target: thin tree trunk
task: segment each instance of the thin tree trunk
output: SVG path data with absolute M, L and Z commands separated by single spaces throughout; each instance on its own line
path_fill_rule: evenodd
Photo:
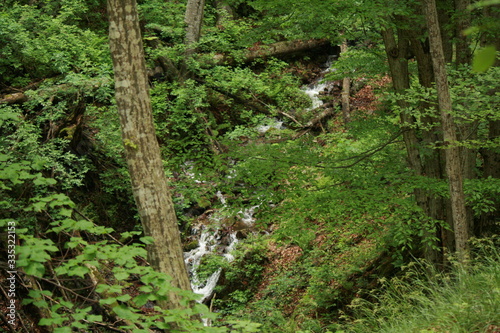
M 463 175 L 460 154 L 460 149 L 457 145 L 457 138 L 454 121 L 451 114 L 452 106 L 450 94 L 448 85 L 444 54 L 442 45 L 435 0 L 423 0 L 429 34 L 430 46 L 431 53 L 436 82 L 438 104 L 440 111 L 444 138 L 446 166 L 451 201 L 451 205 L 454 228 L 456 250 L 460 260 L 464 260 L 467 255 L 467 242 L 469 237 L 467 216 L 466 212 L 465 199 L 463 188 Z
M 456 65 L 470 64 L 471 59 L 471 53 L 468 42 L 467 38 L 464 34 L 465 30 L 470 27 L 471 16 L 470 11 L 468 7 L 470 4 L 470 0 L 455 0 L 455 13 L 457 14 L 455 27 L 456 29 L 455 33 L 456 37 L 455 60 Z
M 192 55 L 196 50 L 195 44 L 199 42 L 200 39 L 201 29 L 203 22 L 204 8 L 205 4 L 205 0 L 188 0 L 185 14 L 186 32 L 185 42 L 187 47 L 186 51 L 186 55 Z
M 131 178 L 134 197 L 145 234 L 153 238 L 155 242 L 147 247 L 149 261 L 155 269 L 172 277 L 172 285 L 185 290 L 190 290 L 190 283 L 184 262 L 179 230 L 162 163 L 159 146 L 156 138 L 151 107 L 144 55 L 136 2 L 135 0 L 108 0 L 108 10 L 110 25 L 109 32 L 110 46 L 115 76 L 115 93 L 129 173 Z M 174 308 L 181 307 L 180 298 L 177 294 L 171 294 L 167 304 L 161 306 Z
M 217 21 L 216 23 L 218 27 L 223 27 L 224 23 L 229 20 L 234 20 L 235 15 L 234 11 L 230 5 L 224 0 L 215 0 L 215 6 L 217 10 Z
M 396 42 L 393 30 L 388 28 L 381 31 L 389 64 L 393 84 L 394 88 L 397 93 L 402 93 L 409 88 L 408 62 L 406 58 L 406 53 L 408 49 L 408 40 L 400 37 L 398 42 Z M 413 124 L 414 120 L 410 115 L 406 113 L 407 103 L 400 100 L 398 103 L 402 111 L 400 116 L 402 127 L 404 128 L 403 137 L 407 151 L 408 157 L 408 162 L 411 169 L 418 175 L 422 175 L 422 170 L 418 148 L 418 141 Z M 417 198 L 418 202 L 423 198 Z
M 343 79 L 342 86 L 341 99 L 342 111 L 344 123 L 345 124 L 349 123 L 351 119 L 350 108 L 350 87 L 351 81 L 349 77 L 344 77 Z M 341 45 L 341 52 L 340 56 L 343 57 L 342 56 L 348 49 L 347 40 L 344 40 L 342 44 Z

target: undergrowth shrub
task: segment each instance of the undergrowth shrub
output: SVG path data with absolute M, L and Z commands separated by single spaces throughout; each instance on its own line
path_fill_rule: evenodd
M 373 290 L 372 295 L 376 301 L 372 303 L 362 299 L 355 299 L 350 306 L 356 315 L 352 317 L 346 317 L 349 323 L 344 328 L 346 332 L 433 332 L 437 331 L 448 332 L 492 332 L 499 329 L 500 321 L 500 299 L 499 295 L 500 273 L 498 242 L 498 236 L 488 239 L 478 240 L 472 240 L 474 252 L 472 261 L 466 264 L 455 263 L 450 272 L 440 272 L 424 262 L 416 262 L 404 268 L 403 274 L 392 279 L 382 281 L 384 286 L 381 290 Z
M 145 261 L 147 254 L 145 246 L 153 241 L 150 237 L 140 237 L 141 231 L 133 231 L 117 234 L 113 229 L 97 225 L 76 209 L 76 204 L 65 194 L 60 192 L 57 180 L 46 176 L 44 171 L 51 157 L 34 154 L 26 154 L 13 138 L 17 128 L 22 128 L 24 123 L 13 108 L 4 108 L 0 121 L 0 127 L 10 130 L 11 136 L 3 137 L 0 143 L 0 189 L 1 199 L 0 229 L 5 230 L 15 228 L 18 244 L 15 248 L 17 259 L 11 268 L 17 282 L 16 298 L 21 301 L 20 305 L 35 310 L 28 315 L 24 314 L 15 321 L 14 327 L 21 326 L 20 320 L 30 319 L 56 333 L 80 331 L 102 332 L 110 327 L 129 330 L 133 332 L 148 332 L 152 329 L 167 329 L 180 332 L 227 332 L 227 327 L 208 327 L 195 318 L 216 319 L 206 306 L 194 302 L 199 297 L 190 291 L 177 290 L 170 285 L 170 277 L 154 271 Z M 158 304 L 167 301 L 171 292 L 179 293 L 183 298 L 184 309 L 161 309 Z M 232 321 L 237 332 L 258 332 L 258 325 L 243 321 Z M 1 256 L 7 258 L 7 247 L 1 246 Z M 2 272 L 3 277 L 7 274 L 13 273 Z

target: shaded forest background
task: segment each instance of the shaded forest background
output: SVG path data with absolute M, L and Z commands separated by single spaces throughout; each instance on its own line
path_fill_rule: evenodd
M 396 331 L 443 332 L 497 332 L 500 328 L 498 241 L 500 197 L 500 130 L 498 64 L 500 8 L 498 2 L 434 1 L 311 1 L 275 0 L 179 1 L 141 0 L 138 5 L 156 133 L 179 225 L 185 252 L 200 245 L 191 230 L 203 228 L 219 233 L 222 247 L 235 230 L 239 239 L 232 263 L 217 254 L 205 257 L 197 274 L 206 278 L 222 267 L 220 282 L 205 304 L 196 304 L 197 295 L 172 287 L 167 275 L 154 271 L 147 261 L 146 245 L 155 241 L 144 236 L 132 192 L 124 148 L 135 143 L 122 141 L 115 97 L 114 76 L 109 48 L 107 3 L 101 0 L 7 1 L 1 4 L 0 37 L 0 224 L 2 228 L 2 280 L 9 278 L 9 222 L 16 222 L 16 320 L 2 316 L 2 330 L 13 332 L 348 332 L 390 331 L 384 323 L 394 316 L 399 330 L 408 323 L 409 313 L 442 302 L 442 311 L 433 310 L 414 327 Z M 440 99 L 441 83 L 425 8 L 436 8 L 451 108 L 443 108 Z M 321 104 L 314 107 L 303 87 L 325 81 Z M 159 307 L 173 293 L 181 294 L 185 307 L 176 309 Z M 8 287 L 2 286 L 1 313 L 9 313 Z M 244 209 L 254 207 L 255 225 L 242 223 Z M 450 140 L 442 121 L 449 122 L 456 136 Z M 463 183 L 455 191 L 448 186 L 458 180 Z M 198 316 L 206 317 L 212 326 L 204 326 Z M 449 290 L 446 298 L 436 290 Z M 457 206 L 465 213 L 457 218 Z

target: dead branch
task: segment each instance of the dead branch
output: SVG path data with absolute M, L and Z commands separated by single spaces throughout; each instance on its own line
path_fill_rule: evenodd
M 308 122 L 308 123 L 303 126 L 305 128 L 311 128 L 315 127 L 319 124 L 326 118 L 330 117 L 331 116 L 335 113 L 335 109 L 333 108 L 327 108 L 324 110 L 314 118 Z

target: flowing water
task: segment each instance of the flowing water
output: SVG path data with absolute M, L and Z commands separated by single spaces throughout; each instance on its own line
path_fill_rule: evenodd
M 211 226 L 220 226 L 219 229 L 208 228 L 204 226 L 192 230 L 193 234 L 199 235 L 198 247 L 190 251 L 184 253 L 184 260 L 188 269 L 191 280 L 191 285 L 192 289 L 196 294 L 200 294 L 199 302 L 202 303 L 206 301 L 211 297 L 220 277 L 221 269 L 219 269 L 215 272 L 206 280 L 200 280 L 198 271 L 202 258 L 207 255 L 218 255 L 222 256 L 229 262 L 235 259 L 231 252 L 238 243 L 237 231 L 229 231 L 223 227 L 221 222 L 224 216 L 220 214 L 213 214 L 210 218 L 211 222 Z M 255 220 L 254 215 L 255 210 L 259 206 L 254 206 L 240 211 L 235 215 L 242 216 L 239 220 L 250 228 L 253 224 Z M 216 194 L 224 208 L 226 205 L 226 200 L 220 191 Z
M 324 79 L 324 75 L 333 70 L 335 70 L 330 67 L 335 60 L 337 56 L 333 55 L 329 56 L 327 62 L 321 67 L 325 69 L 323 69 L 318 77 L 310 84 L 303 87 L 302 89 L 310 98 L 312 102 L 312 106 L 308 110 L 312 110 L 323 105 L 324 103 L 320 98 L 321 94 L 330 91 L 332 87 L 332 82 L 326 81 Z
M 207 255 L 219 255 L 224 257 L 227 261 L 231 262 L 234 258 L 231 252 L 238 243 L 237 231 L 228 231 L 221 222 L 224 217 L 231 217 L 223 215 L 226 204 L 226 199 L 219 190 L 216 194 L 223 207 L 219 213 L 213 214 L 210 218 L 211 229 L 204 226 L 199 227 L 192 230 L 193 234 L 199 236 L 198 247 L 190 251 L 184 253 L 184 259 L 189 271 L 192 289 L 196 294 L 200 294 L 199 302 L 202 303 L 210 299 L 221 275 L 222 269 L 218 269 L 211 276 L 204 280 L 201 280 L 198 274 L 198 269 L 203 257 Z M 321 94 L 331 88 L 331 83 L 326 82 L 322 82 L 323 76 L 330 70 L 330 66 L 334 58 L 330 57 L 321 74 L 316 81 L 303 88 L 304 92 L 313 100 L 311 110 L 320 106 L 324 103 L 320 98 Z M 252 207 L 243 209 L 235 215 L 242 216 L 238 219 L 250 228 L 253 224 L 255 220 L 254 213 L 259 206 Z M 283 125 L 282 121 L 278 119 L 268 119 L 267 123 L 256 128 L 261 134 L 272 128 L 281 129 Z M 214 229 L 213 226 L 220 226 L 220 229 Z M 193 173 L 192 178 L 196 177 Z
M 303 88 L 304 92 L 309 96 L 312 102 L 312 107 L 311 105 L 310 110 L 314 109 L 321 106 L 324 102 L 320 99 L 320 93 L 324 91 L 327 87 L 326 83 L 315 82 Z

